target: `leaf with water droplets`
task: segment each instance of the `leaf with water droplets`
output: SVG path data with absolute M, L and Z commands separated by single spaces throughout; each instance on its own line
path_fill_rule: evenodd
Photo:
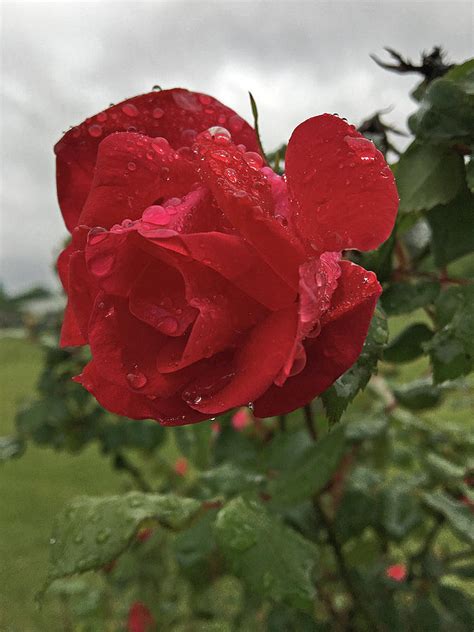
M 124 495 L 97 497 L 79 497 L 72 501 L 56 518 L 50 542 L 50 564 L 48 581 L 101 567 L 117 558 L 127 547 L 144 521 L 154 520 L 162 526 L 175 530 L 185 528 L 200 510 L 201 503 L 195 500 L 169 495 L 149 494 L 131 492 Z
M 315 588 L 312 579 L 313 570 L 318 558 L 317 548 L 292 529 L 282 524 L 279 519 L 271 515 L 260 505 L 255 502 L 246 501 L 242 498 L 236 498 L 220 511 L 217 518 L 216 527 L 219 544 L 236 575 L 242 578 L 252 593 L 257 593 L 276 602 L 282 602 L 301 610 L 308 610 L 312 607 L 315 596 Z

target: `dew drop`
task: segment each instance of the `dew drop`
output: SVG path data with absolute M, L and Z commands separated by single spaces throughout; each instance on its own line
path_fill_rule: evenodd
M 217 138 L 221 138 L 226 139 L 230 142 L 231 136 L 231 135 L 229 131 L 225 128 L 220 126 L 213 126 L 207 130 L 211 136 L 212 137 L 216 139 Z
M 121 106 L 121 108 L 122 112 L 126 115 L 130 117 L 134 117 L 138 116 L 139 112 L 136 106 L 130 103 L 127 103 Z
M 164 112 L 161 108 L 157 107 L 153 109 L 152 115 L 154 119 L 160 119 L 163 117 L 164 113 Z
M 87 240 L 89 245 L 95 245 L 105 240 L 108 236 L 108 232 L 105 228 L 101 227 L 94 227 L 89 231 Z
M 344 139 L 345 142 L 363 163 L 371 163 L 375 161 L 376 153 L 376 148 L 373 142 L 365 138 L 361 137 L 346 136 Z
M 92 137 L 96 138 L 101 136 L 103 132 L 103 130 L 102 126 L 97 124 L 92 124 L 94 125 L 89 126 L 88 131 L 89 135 Z
M 243 128 L 244 124 L 244 121 L 239 115 L 235 114 L 229 120 L 229 124 L 230 130 L 232 133 L 236 133 L 240 132 Z
M 198 97 L 200 102 L 204 105 L 208 105 L 211 103 L 212 99 L 210 96 L 204 94 L 200 94 Z
M 224 172 L 225 177 L 232 183 L 236 183 L 238 179 L 237 174 L 235 170 L 230 168 L 226 168 Z
M 50 538 L 49 541 L 50 545 L 54 545 L 56 543 L 56 539 L 54 538 Z
M 258 153 L 254 152 L 245 152 L 244 155 L 244 159 L 247 164 L 253 169 L 257 170 L 263 166 L 263 159 Z
M 102 112 L 97 115 L 97 120 L 102 123 L 106 121 L 108 119 L 108 115 L 106 112 Z
M 165 334 L 170 335 L 174 334 L 178 329 L 179 325 L 176 319 L 172 317 L 167 317 L 162 320 L 158 327 L 161 332 Z
M 165 138 L 161 137 L 155 137 L 152 143 L 152 147 L 156 152 L 160 154 L 164 154 L 168 152 L 170 148 L 168 141 Z
M 130 162 L 128 162 L 127 167 L 130 171 L 135 171 L 136 169 L 136 163 L 132 161 Z
M 170 220 L 170 215 L 167 211 L 163 206 L 157 205 L 152 205 L 145 210 L 142 218 L 145 222 L 157 225 L 162 226 L 169 224 Z
M 148 381 L 145 375 L 141 371 L 132 372 L 127 374 L 126 378 L 130 386 L 134 389 L 140 389 L 144 387 Z

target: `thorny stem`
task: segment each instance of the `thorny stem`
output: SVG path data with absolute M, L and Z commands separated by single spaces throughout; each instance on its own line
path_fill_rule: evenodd
M 114 460 L 114 467 L 117 469 L 121 469 L 127 471 L 131 477 L 135 482 L 140 490 L 144 492 L 150 492 L 153 490 L 144 478 L 138 468 L 131 463 L 122 453 L 116 453 Z

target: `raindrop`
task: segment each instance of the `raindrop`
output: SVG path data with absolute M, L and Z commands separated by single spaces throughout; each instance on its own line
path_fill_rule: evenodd
M 54 545 L 56 543 L 56 539 L 52 537 L 52 538 L 49 539 L 49 541 L 50 545 Z
M 105 240 L 108 236 L 108 232 L 105 228 L 101 227 L 94 227 L 89 231 L 87 240 L 89 245 L 95 245 Z
M 161 108 L 157 107 L 156 109 L 155 107 L 152 113 L 153 118 L 157 119 L 161 119 L 163 117 L 164 113 L 164 112 Z
M 345 142 L 350 148 L 358 157 L 363 163 L 370 163 L 375 161 L 376 153 L 376 148 L 373 142 L 365 138 L 361 137 L 346 136 L 344 139 Z
M 210 96 L 204 94 L 200 94 L 198 97 L 200 102 L 204 105 L 208 105 L 211 103 L 212 99 Z
M 244 155 L 244 159 L 249 166 L 253 169 L 257 170 L 263 166 L 263 159 L 258 153 L 254 152 L 245 152 Z
M 179 325 L 176 319 L 171 317 L 166 317 L 159 325 L 159 329 L 162 333 L 170 335 L 174 334 L 178 329 Z
M 237 179 L 237 174 L 235 170 L 230 168 L 226 168 L 228 169 L 225 169 L 224 174 L 229 181 L 233 183 L 236 183 L 238 178 Z
M 132 372 L 127 374 L 126 378 L 131 388 L 136 389 L 140 389 L 144 387 L 147 382 L 147 378 L 142 372 L 138 371 L 136 372 Z
M 254 409 L 254 404 L 253 402 L 249 402 L 247 405 L 247 406 L 252 412 Z
M 143 221 L 153 224 L 163 226 L 169 224 L 171 218 L 169 214 L 166 209 L 159 205 L 152 205 L 145 210 L 142 217 Z
M 135 171 L 136 169 L 136 163 L 132 161 L 128 163 L 127 166 L 130 171 Z
M 136 106 L 130 103 L 125 103 L 127 104 L 122 105 L 121 109 L 124 114 L 130 117 L 134 117 L 138 116 L 139 112 Z
M 106 112 L 102 112 L 97 115 L 97 119 L 98 121 L 103 123 L 104 122 L 108 119 L 108 115 Z
M 169 151 L 170 147 L 168 142 L 165 138 L 161 137 L 157 137 L 153 140 L 152 145 L 153 148 L 157 153 L 162 154 L 166 153 Z
M 92 124 L 94 125 L 89 126 L 88 131 L 89 135 L 96 138 L 101 136 L 103 132 L 102 126 L 97 124 Z
M 229 124 L 230 130 L 232 133 L 236 133 L 241 131 L 242 130 L 244 125 L 244 121 L 239 115 L 235 114 L 229 120 Z
M 208 129 L 209 134 L 210 133 L 211 137 L 216 138 L 218 137 L 227 139 L 228 141 L 231 139 L 231 135 L 229 131 L 225 128 L 220 126 L 214 126 Z

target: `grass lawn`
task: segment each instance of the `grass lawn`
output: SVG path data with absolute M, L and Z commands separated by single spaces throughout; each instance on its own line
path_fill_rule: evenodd
M 72 496 L 83 494 L 100 494 L 121 490 L 121 477 L 112 471 L 106 460 L 94 449 L 88 449 L 78 456 L 55 452 L 51 449 L 29 446 L 26 453 L 19 459 L 8 462 L 0 467 L 0 632 L 21 632 L 54 631 L 60 629 L 57 623 L 57 613 L 50 604 L 39 613 L 33 598 L 44 580 L 47 566 L 48 544 L 53 517 Z M 0 409 L 0 435 L 12 434 L 14 427 L 14 418 L 18 401 L 33 394 L 42 363 L 42 352 L 40 347 L 23 339 L 0 339 L 0 382 L 1 386 Z

